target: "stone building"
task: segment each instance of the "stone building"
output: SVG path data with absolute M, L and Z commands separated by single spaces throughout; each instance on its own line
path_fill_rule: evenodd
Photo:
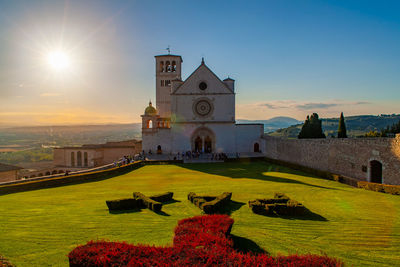
M 18 179 L 19 170 L 24 169 L 21 167 L 10 165 L 0 163 L 0 182 L 5 182 L 14 181 Z
M 55 148 L 53 154 L 53 162 L 54 166 L 77 168 L 87 168 L 100 166 L 112 163 L 124 156 L 133 156 L 142 151 L 141 141 L 133 140 L 126 140 L 128 141 L 108 142 L 105 144 L 89 144 L 78 147 L 69 147 Z
M 150 152 L 161 154 L 174 154 L 179 152 L 194 151 L 206 153 L 238 153 L 260 152 L 264 141 L 262 137 L 264 133 L 263 124 L 236 124 L 235 117 L 235 80 L 228 78 L 222 81 L 210 70 L 203 60 L 200 65 L 184 82 L 181 77 L 182 61 L 181 56 L 167 54 L 156 56 L 156 108 L 150 103 L 142 116 L 142 145 L 145 152 Z

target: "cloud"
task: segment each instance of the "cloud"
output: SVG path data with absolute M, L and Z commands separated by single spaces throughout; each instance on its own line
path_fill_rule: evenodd
M 326 109 L 332 107 L 334 107 L 342 104 L 337 103 L 303 103 L 305 104 L 300 104 L 296 105 L 296 108 L 301 110 L 305 110 L 322 109 Z

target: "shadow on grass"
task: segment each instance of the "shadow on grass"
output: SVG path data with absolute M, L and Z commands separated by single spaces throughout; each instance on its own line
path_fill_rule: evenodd
M 259 215 L 263 216 L 280 218 L 291 220 L 303 220 L 322 221 L 328 221 L 326 218 L 318 214 L 313 212 L 307 208 L 306 207 L 303 215 L 286 215 L 268 214 L 256 214 Z
M 142 210 L 140 209 L 131 209 L 129 210 L 109 210 L 109 213 L 112 214 L 121 214 L 132 213 L 139 212 Z
M 230 215 L 235 211 L 240 209 L 246 203 L 240 202 L 239 202 L 231 200 L 221 211 L 220 214 L 223 214 Z
M 277 172 L 298 175 L 306 176 L 312 178 L 316 178 L 326 180 L 326 179 L 309 174 L 304 173 L 299 171 L 293 170 L 286 167 L 268 163 L 264 161 L 257 161 L 259 162 L 248 163 L 244 162 L 226 163 L 228 162 L 222 163 L 207 164 L 207 166 L 200 164 L 179 164 L 179 166 L 192 170 L 206 173 L 210 174 L 223 176 L 235 179 L 245 178 L 250 179 L 255 179 L 280 183 L 294 184 L 298 184 L 318 188 L 334 190 L 338 190 L 337 188 L 333 188 L 324 186 L 316 185 L 308 183 L 294 179 L 279 177 L 271 175 L 263 174 L 269 172 Z
M 167 201 L 161 203 L 164 205 L 173 204 L 178 202 L 182 202 L 179 200 L 174 199 Z
M 268 255 L 270 254 L 255 243 L 255 242 L 249 239 L 231 234 L 230 235 L 234 243 L 234 248 L 239 251 L 245 253 L 251 252 L 256 254 L 263 253 Z

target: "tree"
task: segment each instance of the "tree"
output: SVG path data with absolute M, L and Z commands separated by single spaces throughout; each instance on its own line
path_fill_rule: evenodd
M 322 123 L 320 119 L 319 118 L 317 113 L 313 113 L 311 116 L 307 116 L 307 117 L 298 136 L 299 139 L 306 138 L 326 138 L 326 137 L 322 130 Z
M 347 138 L 347 134 L 346 127 L 344 119 L 343 112 L 341 112 L 340 119 L 339 118 L 338 134 L 338 138 Z

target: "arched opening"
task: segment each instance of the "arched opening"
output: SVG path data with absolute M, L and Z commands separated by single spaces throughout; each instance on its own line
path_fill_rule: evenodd
M 80 167 L 82 166 L 82 153 L 83 152 L 79 151 L 77 153 L 77 166 Z
M 71 166 L 74 167 L 75 165 L 75 152 L 71 152 Z
M 381 162 L 380 162 L 376 160 L 372 160 L 371 162 L 370 160 L 370 182 L 377 183 L 382 183 L 382 166 Z
M 166 66 L 166 72 L 171 72 L 172 71 L 170 61 L 166 61 L 165 68 Z
M 211 153 L 212 151 L 212 140 L 208 135 L 205 139 L 204 144 L 204 152 L 207 153 Z
M 162 152 L 161 145 L 158 145 L 157 148 L 157 154 L 162 154 Z
M 256 143 L 254 145 L 254 152 L 260 152 L 259 145 L 260 144 Z
M 153 124 L 152 120 L 148 120 L 147 123 L 146 127 L 149 128 L 153 128 Z
M 45 174 L 47 176 L 51 174 L 48 170 Z
M 61 174 L 65 172 L 63 170 L 59 170 L 58 173 Z
M 209 128 L 205 127 L 199 127 L 199 128 L 195 130 L 191 137 L 192 151 L 200 152 L 211 153 L 215 150 L 215 146 L 216 142 L 215 135 Z
M 195 139 L 194 150 L 197 152 L 202 152 L 202 140 L 200 136 L 199 136 Z
M 157 122 L 157 127 L 160 128 L 161 127 L 161 123 L 159 122 Z
M 162 60 L 160 63 L 160 70 L 158 71 L 163 72 L 164 72 L 164 63 Z
M 84 166 L 87 167 L 88 165 L 88 153 L 86 152 L 84 152 Z
M 176 72 L 176 62 L 174 61 L 172 61 L 172 72 Z

